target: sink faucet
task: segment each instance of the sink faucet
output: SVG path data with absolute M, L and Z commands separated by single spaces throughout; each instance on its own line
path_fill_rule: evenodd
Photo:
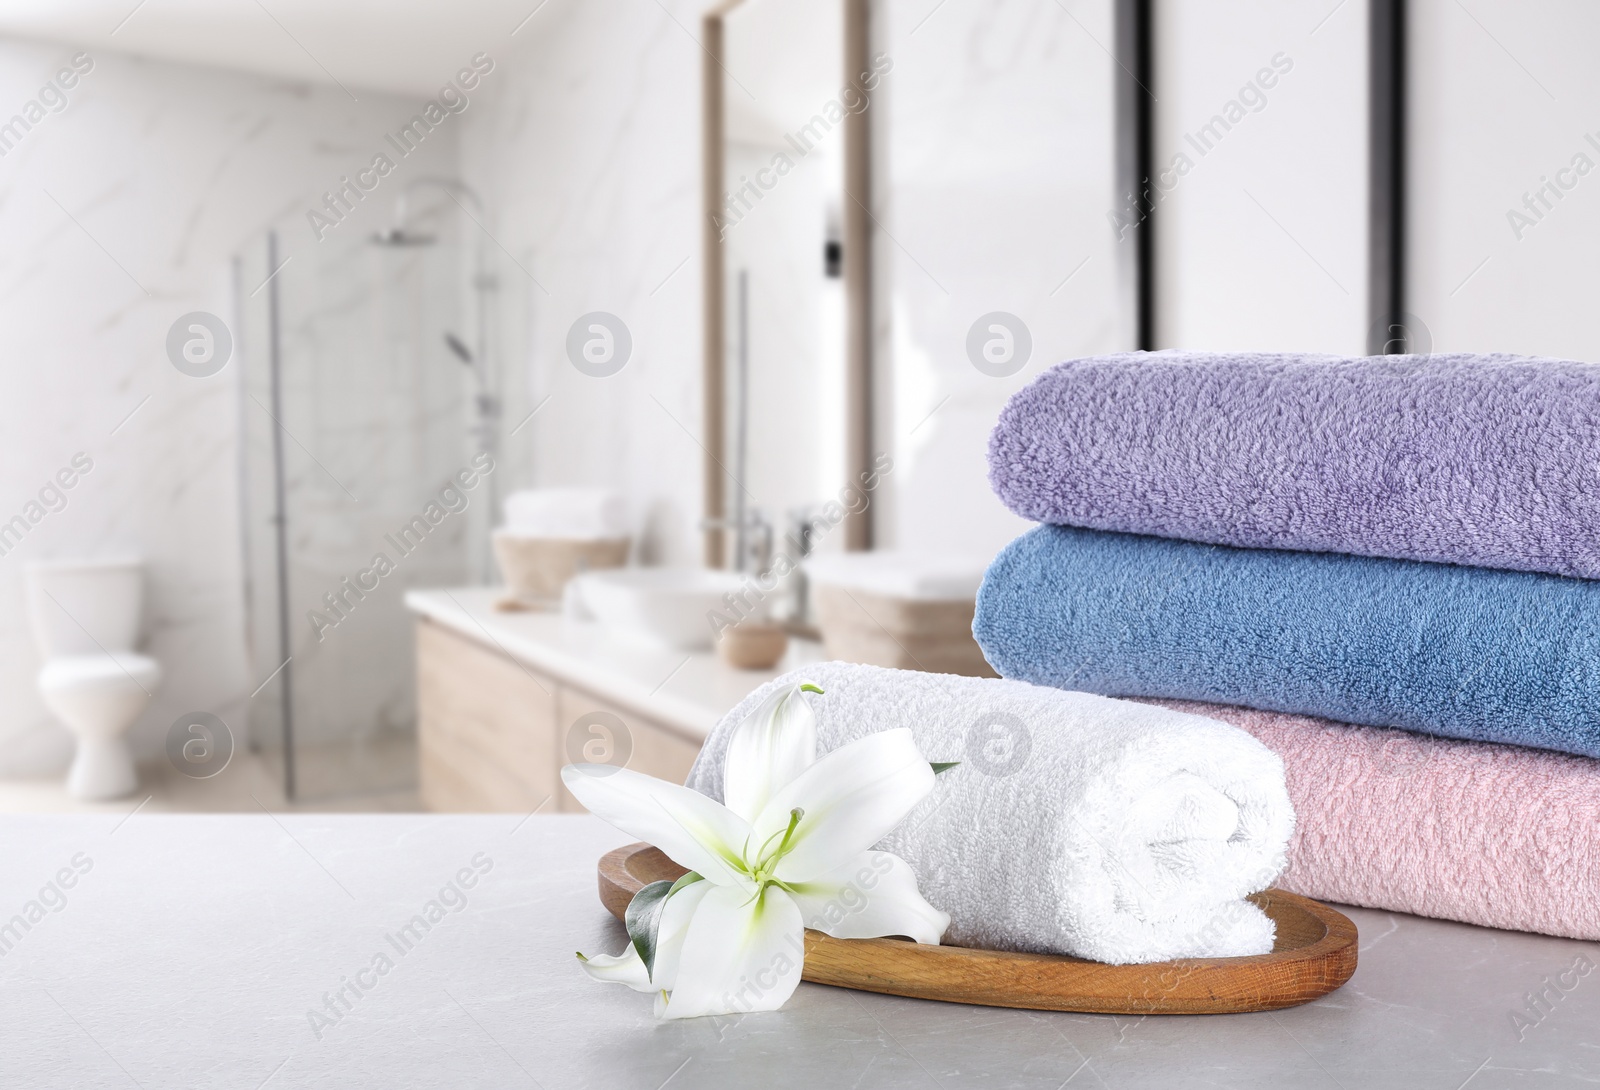
M 812 625 L 809 580 L 801 564 L 814 550 L 820 532 L 830 524 L 818 514 L 813 506 L 800 506 L 789 509 L 787 516 L 789 529 L 784 539 L 792 550 L 792 557 L 795 567 L 791 580 L 789 615 L 790 624 L 807 627 Z
M 702 530 L 728 530 L 734 533 L 732 556 L 734 570 L 759 575 L 765 574 L 772 565 L 774 534 L 772 525 L 760 508 L 750 508 L 733 518 L 703 519 L 700 525 Z

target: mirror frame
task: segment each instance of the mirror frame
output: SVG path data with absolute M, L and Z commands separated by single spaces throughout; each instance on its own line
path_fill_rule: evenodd
M 717 524 L 727 517 L 726 414 L 726 256 L 717 221 L 725 185 L 724 147 L 726 124 L 725 18 L 745 0 L 724 0 L 702 17 L 702 324 L 704 564 L 714 569 L 726 566 L 728 530 Z M 867 480 L 872 466 L 873 366 L 871 304 L 872 253 L 871 178 L 871 96 L 859 87 L 860 74 L 870 70 L 869 0 L 837 0 L 843 3 L 843 70 L 846 84 L 856 84 L 868 106 L 846 113 L 843 125 L 842 275 L 846 317 L 845 462 L 847 481 Z M 862 551 L 873 546 L 871 502 L 860 511 L 848 513 L 843 524 L 845 549 Z

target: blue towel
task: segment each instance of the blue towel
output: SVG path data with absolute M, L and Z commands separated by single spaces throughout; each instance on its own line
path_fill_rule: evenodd
M 1325 553 L 1249 549 L 1045 525 L 1010 543 L 989 569 L 979 594 L 973 631 L 988 660 L 1003 677 L 1113 696 L 1192 699 L 1600 757 L 1600 582 L 1549 575 Z

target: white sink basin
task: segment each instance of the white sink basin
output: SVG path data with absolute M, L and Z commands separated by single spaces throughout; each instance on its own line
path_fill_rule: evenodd
M 729 623 L 739 620 L 741 615 L 726 605 L 725 596 L 749 589 L 752 602 L 759 593 L 752 578 L 735 572 L 701 569 L 642 569 L 595 570 L 569 581 L 564 600 L 564 612 L 577 619 L 598 621 L 617 636 L 663 647 L 687 651 L 710 649 L 713 641 L 712 611 L 717 612 Z M 765 617 L 765 606 L 758 602 L 753 612 L 746 610 L 744 616 Z

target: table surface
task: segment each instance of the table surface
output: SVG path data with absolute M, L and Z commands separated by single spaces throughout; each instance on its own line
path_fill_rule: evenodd
M 723 715 L 758 686 L 798 666 L 824 658 L 821 645 L 811 640 L 791 639 L 789 649 L 776 669 L 763 672 L 733 668 L 712 651 L 685 652 L 618 637 L 597 623 L 572 620 L 557 612 L 496 610 L 494 604 L 505 592 L 497 587 L 413 590 L 405 595 L 406 608 L 486 647 L 496 649 L 536 669 L 696 739 L 704 739 Z
M 626 939 L 596 900 L 595 860 L 627 839 L 588 815 L 136 815 L 0 817 L 0 912 L 43 916 L 0 937 L 0 1087 L 386 1088 L 704 1088 L 888 1086 L 1046 1088 L 1328 1087 L 1337 1090 L 1575 1086 L 1600 1081 L 1600 949 L 1595 945 L 1350 908 L 1361 933 L 1360 968 L 1345 988 L 1307 1006 L 1266 1014 L 1137 1018 L 994 1009 L 896 998 L 803 984 L 782 1012 L 656 1023 L 649 997 L 586 979 L 572 951 L 619 951 Z M 313 1028 L 325 995 L 353 979 L 365 983 L 339 1022 Z M 389 940 L 432 900 L 452 902 L 430 929 L 397 946 Z M 472 887 L 444 893 L 463 869 L 477 869 Z M 393 964 L 380 976 L 370 971 L 382 954 Z

